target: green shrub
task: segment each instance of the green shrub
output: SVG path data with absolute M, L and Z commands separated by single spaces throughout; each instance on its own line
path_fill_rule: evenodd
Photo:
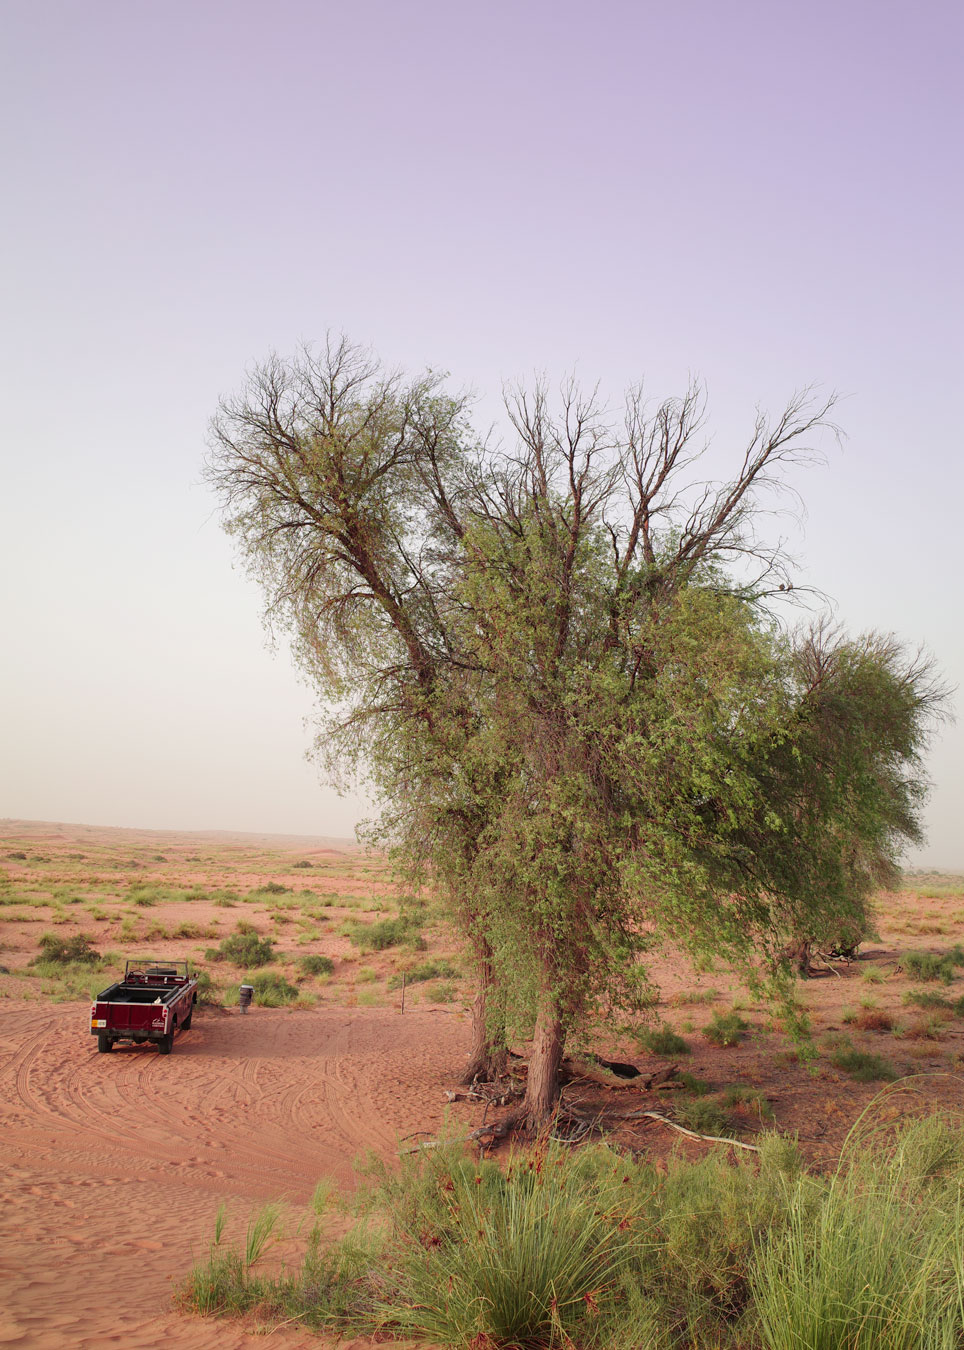
M 239 932 L 222 939 L 217 949 L 209 949 L 205 954 L 207 959 L 226 960 L 239 967 L 260 967 L 274 960 L 275 955 L 271 939 L 260 939 L 256 932 Z
M 68 965 L 92 965 L 100 962 L 100 955 L 91 945 L 89 938 L 81 933 L 68 938 L 64 938 L 50 933 L 45 933 L 39 938 L 40 954 L 30 964 L 35 965 L 42 963 Z
M 310 976 L 322 976 L 331 975 L 334 970 L 334 963 L 332 959 L 326 956 L 317 954 L 309 954 L 301 957 L 298 964 L 304 974 Z
M 723 1147 L 692 1163 L 676 1155 L 662 1171 L 601 1146 L 574 1151 L 553 1143 L 508 1156 L 504 1170 L 491 1160 L 478 1161 L 453 1141 L 393 1163 L 370 1161 L 359 1206 L 372 1222 L 323 1247 L 317 1220 L 328 1200 L 324 1191 L 307 1219 L 313 1223 L 303 1267 L 271 1276 L 258 1272 L 259 1257 L 280 1234 L 277 1208 L 254 1216 L 238 1249 L 223 1244 L 223 1211 L 219 1213 L 209 1259 L 196 1265 L 182 1298 L 196 1310 L 214 1314 L 252 1312 L 354 1338 L 412 1337 L 466 1350 L 793 1350 L 957 1350 L 964 1327 L 964 1133 L 939 1118 L 930 1118 L 875 1137 L 870 1129 L 849 1144 L 836 1171 L 827 1177 L 805 1173 L 795 1141 L 769 1132 L 758 1135 L 759 1157 L 734 1157 Z
M 939 981 L 948 985 L 953 978 L 954 968 L 957 963 L 953 958 L 953 952 L 942 956 L 921 950 L 911 950 L 903 953 L 900 959 L 900 967 L 908 977 L 923 982 L 934 982 Z
M 748 1277 L 766 1350 L 837 1350 L 947 1350 L 960 1344 L 964 1326 L 964 1244 L 960 1222 L 960 1134 L 931 1121 L 903 1128 L 889 1157 L 878 1149 L 843 1159 L 837 1172 L 820 1192 L 811 1178 L 802 1178 L 790 1193 L 786 1226 L 767 1241 L 760 1242 Z M 955 1191 L 941 1185 L 956 1178 L 957 1199 L 946 1202 Z
M 193 973 L 197 979 L 197 995 L 199 1004 L 219 1005 L 222 1001 L 221 993 L 208 971 L 201 969 L 195 969 Z
M 677 1080 L 684 1090 L 697 1096 L 705 1096 L 710 1090 L 710 1085 L 706 1082 L 696 1077 L 690 1073 L 684 1071 L 678 1075 Z
M 368 924 L 352 923 L 347 931 L 347 935 L 354 946 L 364 950 L 383 950 L 407 942 L 418 944 L 418 936 L 410 922 L 402 917 L 387 919 Z
M 714 1002 L 721 996 L 719 991 L 713 988 L 679 991 L 668 1000 L 674 1006 L 678 1006 L 708 1004 Z
M 897 1074 L 893 1067 L 877 1054 L 861 1051 L 851 1046 L 841 1045 L 831 1053 L 831 1062 L 838 1068 L 860 1082 L 892 1081 L 896 1079 Z
M 252 897 L 272 896 L 286 894 L 290 893 L 291 888 L 276 882 L 270 881 L 253 890 L 248 894 Z
M 295 986 L 289 983 L 285 977 L 277 972 L 262 972 L 252 976 L 246 975 L 243 982 L 251 984 L 254 989 L 254 1001 L 262 1007 L 278 1007 L 292 1003 L 298 998 L 299 992 Z
M 644 1048 L 654 1054 L 665 1056 L 689 1054 L 690 1050 L 689 1044 L 669 1026 L 664 1025 L 656 1028 L 645 1028 L 639 1031 L 638 1040 Z
M 761 1121 L 766 1120 L 772 1120 L 774 1115 L 771 1105 L 765 1095 L 758 1089 L 738 1084 L 733 1084 L 725 1088 L 721 1098 L 723 1106 L 727 1108 L 745 1110 L 754 1115 Z
M 405 984 L 411 984 L 430 981 L 436 979 L 447 979 L 458 978 L 460 973 L 457 967 L 445 958 L 425 960 L 404 972 Z M 403 981 L 403 972 L 395 972 L 388 981 L 388 989 L 393 990 L 399 988 Z
M 304 859 L 292 864 L 293 869 L 310 869 L 314 866 L 311 861 Z
M 676 1108 L 676 1116 L 680 1124 L 696 1133 L 718 1137 L 726 1132 L 728 1125 L 728 1119 L 717 1101 L 709 1097 L 699 1096 L 689 1100 L 680 1101 Z
M 719 1047 L 728 1047 L 737 1044 L 748 1029 L 749 1024 L 734 1010 L 726 1013 L 716 1012 L 710 1022 L 703 1030 L 703 1037 Z
M 902 1001 L 905 1005 L 918 1007 L 926 1009 L 952 1009 L 954 1005 L 947 996 L 937 991 L 913 989 L 905 992 Z

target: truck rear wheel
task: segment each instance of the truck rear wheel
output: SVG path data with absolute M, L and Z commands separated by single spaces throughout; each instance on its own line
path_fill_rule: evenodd
M 190 1029 L 193 1015 L 193 1006 L 182 1024 L 182 1029 L 186 1030 Z
M 160 1053 L 165 1055 L 171 1053 L 173 1046 L 174 1034 L 171 1030 L 157 1042 L 158 1049 Z
M 108 1053 L 112 1051 L 114 1047 L 114 1042 L 110 1036 L 103 1032 L 99 1032 L 97 1039 L 97 1047 L 99 1053 Z

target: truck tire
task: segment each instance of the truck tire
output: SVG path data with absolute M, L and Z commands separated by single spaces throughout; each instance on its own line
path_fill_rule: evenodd
M 112 1051 L 114 1047 L 114 1042 L 110 1036 L 103 1032 L 99 1032 L 97 1039 L 97 1048 L 99 1053 L 108 1053 Z
M 191 1010 L 181 1025 L 183 1030 L 187 1030 L 191 1028 L 193 1013 L 193 1004 Z
M 157 1042 L 158 1051 L 164 1055 L 170 1054 L 173 1047 L 174 1034 L 171 1030 Z

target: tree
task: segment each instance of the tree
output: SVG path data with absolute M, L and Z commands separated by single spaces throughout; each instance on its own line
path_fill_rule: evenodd
M 633 997 L 646 947 L 668 937 L 697 951 L 723 950 L 749 968 L 762 949 L 776 961 L 787 937 L 864 919 L 870 887 L 916 830 L 921 794 L 919 757 L 929 719 L 942 703 L 928 668 L 879 637 L 851 643 L 823 628 L 793 638 L 775 623 L 770 605 L 793 589 L 787 556 L 754 529 L 789 468 L 812 457 L 808 438 L 828 428 L 832 402 L 797 395 L 772 424 L 759 414 L 733 479 L 716 486 L 689 480 L 706 415 L 699 387 L 649 412 L 639 389 L 630 391 L 620 425 L 570 383 L 554 412 L 544 386 L 509 399 L 512 448 L 493 448 L 472 434 L 466 400 L 449 396 L 433 373 L 408 383 L 343 342 L 260 367 L 214 422 L 209 472 L 246 559 L 264 586 L 270 615 L 294 634 L 296 654 L 323 697 L 338 704 L 323 731 L 330 762 L 363 758 L 386 805 L 384 826 L 411 859 L 428 859 L 477 955 L 480 974 L 473 1072 L 499 1072 L 506 1015 L 534 1027 L 523 1120 L 537 1126 L 553 1108 L 567 1035 L 602 1000 Z

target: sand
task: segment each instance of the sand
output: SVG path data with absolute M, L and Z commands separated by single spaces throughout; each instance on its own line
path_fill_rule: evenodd
M 0 1345 L 52 1350 L 94 1350 L 106 1346 L 218 1348 L 263 1346 L 266 1338 L 248 1334 L 235 1323 L 196 1318 L 172 1310 L 172 1289 L 209 1244 L 218 1202 L 228 1203 L 229 1231 L 240 1232 L 257 1203 L 279 1197 L 304 1205 L 323 1176 L 351 1187 L 354 1157 L 369 1149 L 391 1157 L 401 1135 L 441 1124 L 444 1083 L 464 1052 L 468 1029 L 458 1018 L 427 1012 L 252 1010 L 199 1010 L 191 1030 L 180 1034 L 167 1058 L 148 1047 L 117 1048 L 111 1056 L 99 1055 L 77 1006 L 9 1003 L 4 1005 L 0 1035 L 0 1136 L 3 1142 L 3 1202 L 0 1217 Z M 319 1347 L 318 1337 L 283 1326 L 269 1336 L 274 1347 Z

